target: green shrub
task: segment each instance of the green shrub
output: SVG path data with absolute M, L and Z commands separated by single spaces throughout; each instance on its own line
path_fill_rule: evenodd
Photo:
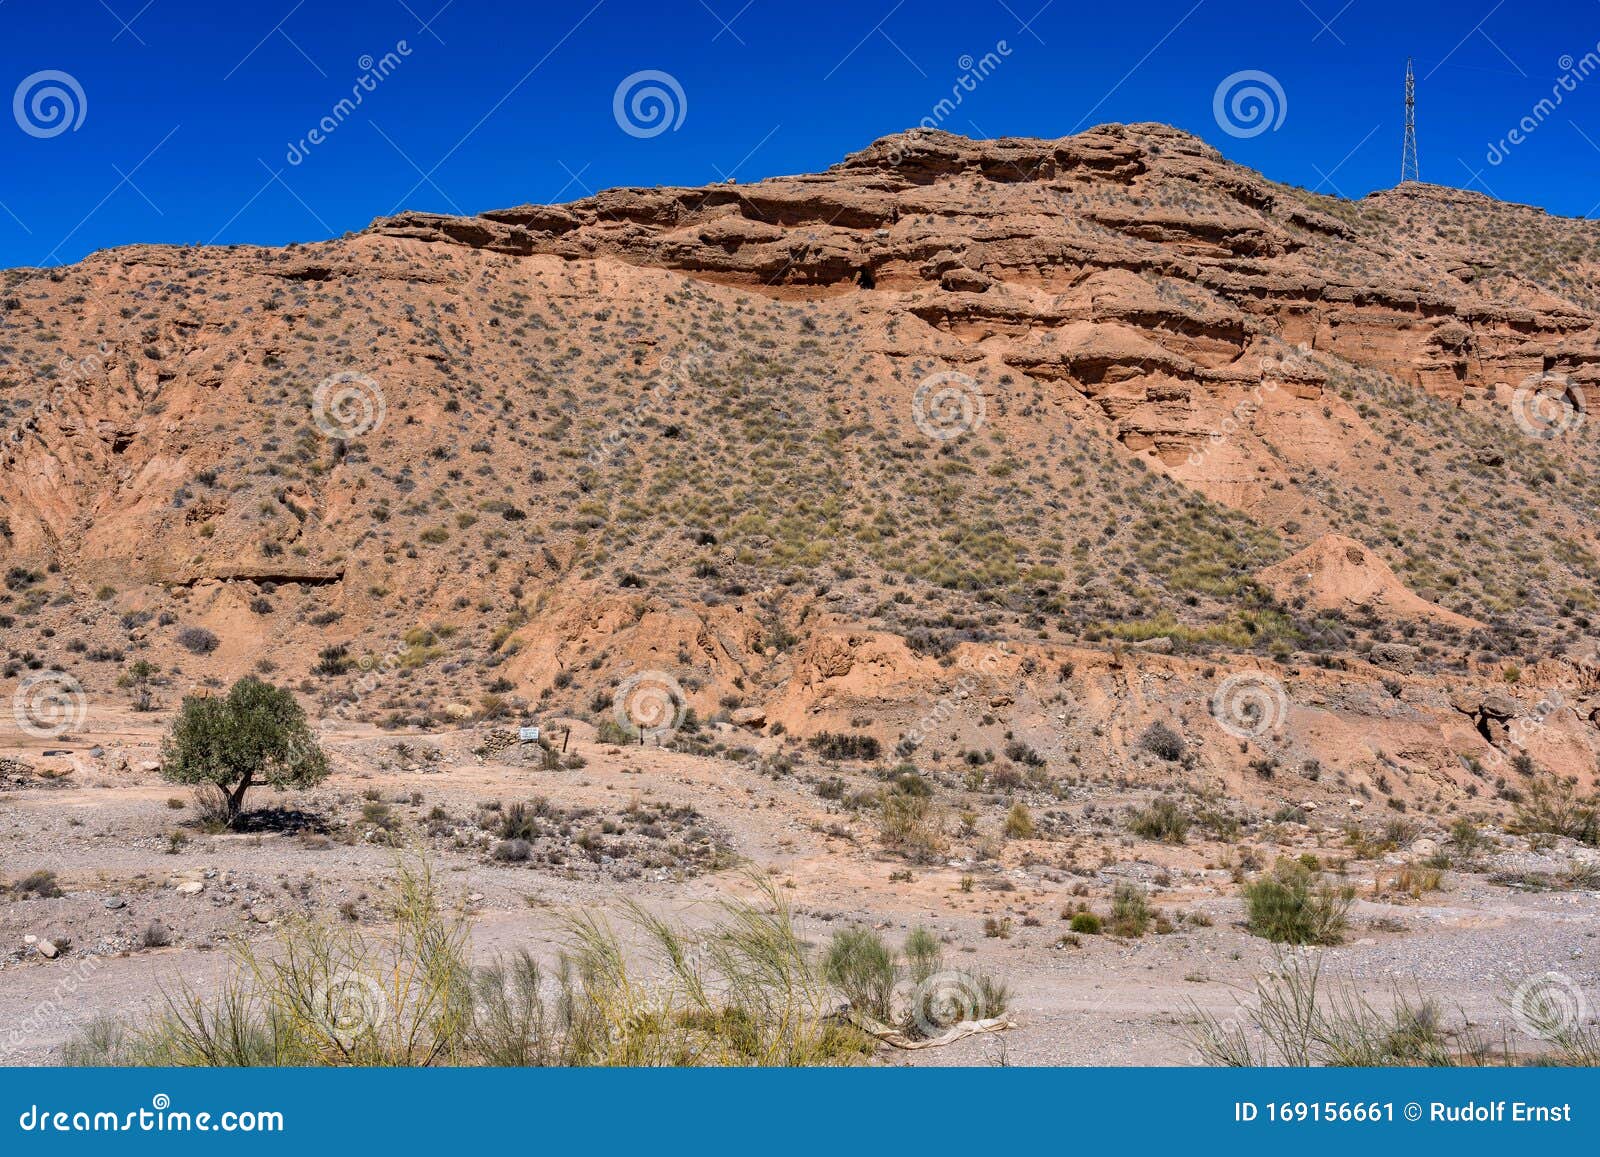
M 1532 780 L 1523 799 L 1517 804 L 1510 828 L 1513 832 L 1532 835 L 1545 834 L 1566 837 L 1588 845 L 1600 845 L 1600 795 L 1582 795 L 1573 781 L 1551 775 L 1543 775 Z
M 832 760 L 853 760 L 867 762 L 877 761 L 881 754 L 881 743 L 870 735 L 823 733 L 813 736 L 809 741 L 810 746 L 825 758 Z
M 1140 736 L 1139 745 L 1142 749 L 1168 762 L 1180 762 L 1187 753 L 1187 745 L 1181 736 L 1172 728 L 1163 722 L 1157 721 L 1149 725 Z
M 858 927 L 835 931 L 824 961 L 823 975 L 844 994 L 853 1011 L 866 1015 L 881 1023 L 888 1023 L 892 1017 L 892 1000 L 898 970 L 892 952 L 873 930 Z
M 1184 844 L 1190 821 L 1187 815 L 1174 800 L 1164 797 L 1156 800 L 1146 807 L 1135 809 L 1130 816 L 1129 827 L 1133 833 L 1144 838 L 1178 844 Z
M 913 984 L 921 984 L 943 968 L 943 951 L 938 939 L 924 927 L 918 925 L 908 934 L 903 949 L 909 978 Z
M 1099 916 L 1091 912 L 1081 911 L 1072 915 L 1070 922 L 1071 932 L 1097 936 L 1102 930 L 1102 922 Z
M 948 845 L 943 829 L 944 812 L 936 802 L 926 796 L 914 796 L 898 791 L 889 791 L 882 794 L 880 818 L 880 834 L 885 846 L 915 862 L 928 862 L 942 853 Z
M 1143 937 L 1153 917 L 1144 888 L 1131 882 L 1118 883 L 1114 891 L 1110 927 L 1113 935 L 1131 938 Z
M 1035 833 L 1035 825 L 1030 812 L 1024 803 L 1017 801 L 1011 806 L 1004 821 L 1003 832 L 1009 838 L 1023 839 L 1032 837 Z
M 1348 923 L 1347 914 L 1353 899 L 1353 889 L 1328 884 L 1302 863 L 1280 859 L 1271 871 L 1244 885 L 1242 892 L 1247 910 L 1247 928 L 1254 934 L 1276 942 L 1303 945 L 1330 945 L 1340 943 Z

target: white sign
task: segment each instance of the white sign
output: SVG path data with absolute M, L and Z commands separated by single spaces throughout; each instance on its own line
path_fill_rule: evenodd
M 541 733 L 541 729 L 537 726 L 524 726 L 519 728 L 519 740 L 522 742 L 535 742 L 539 741 Z

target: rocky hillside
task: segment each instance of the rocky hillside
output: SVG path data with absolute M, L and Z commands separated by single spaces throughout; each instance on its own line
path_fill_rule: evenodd
M 1054 762 L 1142 766 L 1138 736 L 1152 717 L 1203 730 L 1219 680 L 1243 671 L 1271 686 L 1268 729 L 1252 713 L 1202 764 L 1237 788 L 1249 762 L 1340 762 L 1341 787 L 1453 798 L 1509 790 L 1486 768 L 1527 748 L 1558 769 L 1592 774 L 1600 733 L 1590 719 L 1600 465 L 1585 396 L 1600 387 L 1600 230 L 1434 185 L 1410 185 L 1350 203 L 1271 183 L 1164 125 L 1110 126 L 1056 141 L 900 133 L 816 175 L 696 188 L 617 189 L 565 206 L 524 206 L 467 218 L 406 213 L 336 241 L 274 249 L 125 247 L 58 269 L 0 273 L 0 616 L 9 680 L 60 669 L 98 696 L 175 695 L 256 667 L 293 683 L 323 709 L 393 722 L 475 714 L 603 714 L 632 673 L 666 673 L 699 714 L 806 734 L 861 729 L 892 745 L 956 690 L 959 742 L 1003 747 L 1022 733 Z M 996 685 L 981 697 L 958 678 L 963 662 Z

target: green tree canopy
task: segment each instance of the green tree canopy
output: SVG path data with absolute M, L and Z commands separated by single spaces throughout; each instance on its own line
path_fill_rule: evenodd
M 290 691 L 247 675 L 233 685 L 226 697 L 187 697 L 163 744 L 163 776 L 173 782 L 196 785 L 213 784 L 220 788 L 227 803 L 227 822 L 231 827 L 242 813 L 246 790 L 258 782 L 281 786 L 310 786 L 328 775 L 328 761 L 312 733 L 304 712 Z

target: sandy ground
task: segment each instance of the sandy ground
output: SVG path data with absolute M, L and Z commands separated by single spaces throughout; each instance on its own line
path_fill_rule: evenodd
M 481 731 L 394 737 L 355 726 L 335 735 L 336 774 L 313 791 L 281 795 L 262 790 L 255 804 L 292 806 L 328 822 L 329 840 L 280 831 L 208 836 L 193 826 L 193 808 L 168 805 L 188 795 L 148 768 L 160 733 L 136 716 L 70 743 L 16 745 L 8 751 L 40 765 L 76 767 L 54 787 L 32 781 L 0 792 L 0 880 L 13 881 L 41 868 L 55 873 L 64 896 L 0 898 L 0 1053 L 8 1063 L 50 1064 L 69 1035 L 96 1014 L 151 1008 L 180 983 L 208 992 L 228 970 L 227 940 L 244 935 L 268 944 L 285 917 L 296 910 L 336 918 L 343 904 L 371 927 L 401 851 L 366 838 L 359 812 L 372 795 L 391 802 L 404 844 L 425 849 L 448 897 L 470 912 L 474 952 L 482 959 L 520 947 L 553 953 L 561 914 L 578 906 L 616 914 L 625 898 L 692 925 L 710 918 L 720 897 L 751 894 L 747 870 L 767 872 L 791 900 L 804 936 L 818 943 L 851 921 L 877 926 L 892 943 L 919 923 L 945 938 L 948 966 L 994 972 L 1013 987 L 1016 1029 L 918 1053 L 885 1052 L 884 1064 L 1192 1064 L 1186 1030 L 1196 1007 L 1226 1016 L 1274 959 L 1272 946 L 1248 933 L 1230 873 L 1217 866 L 1226 849 L 1195 843 L 1176 848 L 1104 836 L 1096 841 L 1100 866 L 1065 870 L 1050 838 L 1018 842 L 995 858 L 910 867 L 881 851 L 868 822 L 820 799 L 804 774 L 774 781 L 727 760 L 572 742 L 587 766 L 550 771 L 522 764 L 513 751 L 481 759 L 469 754 Z M 1490 884 L 1483 872 L 1447 872 L 1443 890 L 1399 902 L 1371 899 L 1375 865 L 1352 863 L 1346 870 L 1360 892 L 1345 945 L 1322 951 L 1326 970 L 1381 1004 L 1396 987 L 1423 993 L 1496 1033 L 1512 1021 L 1505 1000 L 1529 976 L 1561 972 L 1600 1007 L 1600 892 L 1528 892 Z M 486 854 L 490 836 L 427 838 L 425 818 L 435 806 L 461 818 L 484 802 L 538 797 L 560 808 L 593 808 L 597 818 L 638 805 L 694 809 L 684 840 L 704 834 L 737 855 L 739 867 L 650 862 L 616 844 L 605 857 L 534 866 L 497 863 Z M 1083 899 L 1102 912 L 1112 884 L 1140 879 L 1177 930 L 1133 940 L 1087 935 L 1068 945 L 1062 911 Z M 1567 846 L 1538 856 L 1509 841 L 1481 867 L 1558 869 L 1582 851 Z M 143 948 L 140 933 L 154 921 L 170 932 L 170 946 Z M 68 944 L 56 959 L 45 959 L 28 937 Z M 986 936 L 984 921 L 1010 918 L 1009 936 Z M 1330 834 L 1290 833 L 1303 846 L 1327 845 Z

